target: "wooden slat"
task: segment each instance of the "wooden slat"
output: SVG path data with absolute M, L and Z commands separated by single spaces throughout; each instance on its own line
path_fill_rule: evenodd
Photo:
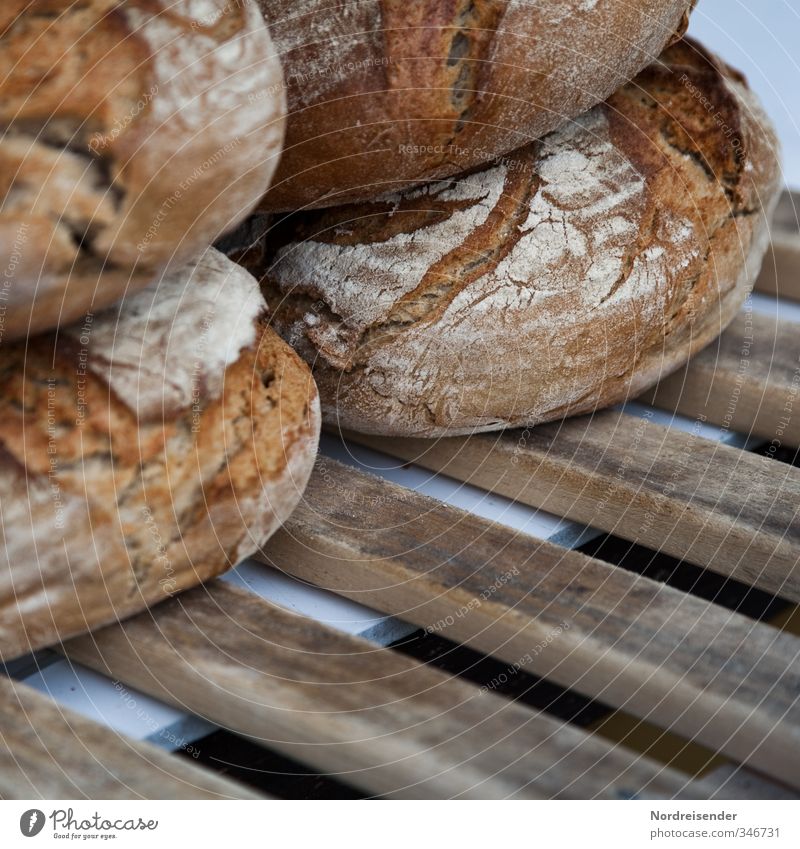
M 715 770 L 703 779 L 705 785 L 714 787 L 712 798 L 720 800 L 783 800 L 798 799 L 798 794 L 785 786 L 776 784 L 760 776 L 745 769 L 732 764 L 727 764 Z
M 800 445 L 800 325 L 742 311 L 722 337 L 691 360 L 687 365 L 646 393 L 640 400 L 696 420 L 705 420 L 728 429 L 774 441 L 774 445 Z
M 417 797 L 623 797 L 634 795 L 660 797 L 703 792 L 701 784 L 687 787 L 685 777 L 588 734 L 398 654 L 293 613 L 218 581 L 161 605 L 148 613 L 67 644 L 68 655 L 148 693 L 192 711 L 375 794 Z
M 800 300 L 800 233 L 784 231 L 773 227 L 770 250 L 766 254 L 763 264 L 754 286 L 755 291 L 793 300 Z
M 442 634 L 594 697 L 756 767 L 781 780 L 800 784 L 796 753 L 800 744 L 800 641 L 677 590 L 575 552 L 527 537 L 326 459 L 315 472 L 301 504 L 283 530 L 272 539 L 262 556 L 284 571 Z
M 537 427 L 527 431 L 436 440 L 384 439 L 354 434 L 350 438 L 414 463 L 527 504 L 687 560 L 791 600 L 800 601 L 800 469 L 707 440 L 612 410 L 598 414 Z
M 754 287 L 756 291 L 800 301 L 800 193 L 785 191 L 782 195 L 774 215 L 771 230 L 771 248 L 767 253 L 760 273 Z
M 796 233 L 800 232 L 800 193 L 792 190 L 785 189 L 781 196 L 773 217 L 772 226 L 773 231 L 789 233 Z
M 128 739 L 101 725 L 63 708 L 31 688 L 0 676 L 0 799 L 75 799 L 138 799 L 256 798 L 251 790 L 151 745 Z

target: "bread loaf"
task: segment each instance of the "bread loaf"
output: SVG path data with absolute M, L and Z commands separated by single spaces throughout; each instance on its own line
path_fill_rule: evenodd
M 335 4 L 324 0 L 259 0 L 282 58 L 288 94 L 289 111 L 286 149 L 273 185 L 261 206 L 268 210 L 286 210 L 372 199 L 376 194 L 464 171 L 536 139 L 601 101 L 657 57 L 664 47 L 684 29 L 692 0 L 417 0 L 360 0 Z
M 5 0 L 0 9 L 0 122 L 0 247 L 6 260 L 0 295 L 0 342 L 78 319 L 87 309 L 103 309 L 127 291 L 146 285 L 169 265 L 177 268 L 248 214 L 267 187 L 278 160 L 283 135 L 285 103 L 280 66 L 261 15 L 252 4 L 222 0 L 96 0 L 66 4 L 55 0 Z
M 290 216 L 266 237 L 267 254 L 253 249 L 242 261 L 261 279 L 277 331 L 311 364 L 321 393 L 324 421 L 346 428 L 382 434 L 437 436 L 534 424 L 607 406 L 637 395 L 714 339 L 738 311 L 767 246 L 767 218 L 778 196 L 780 173 L 775 134 L 743 78 L 692 41 L 680 41 L 630 84 L 564 128 L 480 171 L 367 203 Z
M 220 573 L 257 550 L 299 500 L 314 462 L 319 428 L 318 398 L 307 366 L 265 325 L 265 304 L 252 277 L 211 248 L 200 259 L 126 299 L 120 305 L 54 333 L 3 346 L 0 379 L 0 657 L 5 660 L 124 617 Z

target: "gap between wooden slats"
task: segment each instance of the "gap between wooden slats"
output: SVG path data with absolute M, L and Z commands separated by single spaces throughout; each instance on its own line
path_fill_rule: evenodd
M 435 471 L 475 485 L 536 508 L 543 509 L 708 568 L 787 599 L 800 602 L 800 469 L 662 426 L 646 418 L 635 418 L 613 410 L 593 415 L 540 426 L 528 430 L 435 440 L 382 438 L 348 433 L 348 438 Z
M 374 794 L 413 797 L 662 797 L 704 795 L 703 785 L 594 736 L 401 655 L 290 612 L 240 590 L 218 582 L 189 592 L 128 621 L 67 643 L 68 656 L 157 697 L 191 711 Z
M 149 744 L 128 739 L 99 724 L 58 706 L 53 701 L 22 684 L 0 676 L 0 799 L 132 799 L 256 798 L 255 794 L 245 787 Z
M 800 784 L 795 754 L 800 744 L 800 640 L 662 584 L 602 562 L 504 528 L 325 459 L 316 469 L 303 501 L 284 528 L 270 541 L 263 555 L 266 561 L 290 574 L 390 613 L 596 698 L 712 748 L 788 783 Z M 465 460 L 472 470 L 482 467 L 480 456 Z

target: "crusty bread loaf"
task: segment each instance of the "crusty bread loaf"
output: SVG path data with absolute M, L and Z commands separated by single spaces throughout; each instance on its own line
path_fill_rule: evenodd
M 739 309 L 768 244 L 766 220 L 777 198 L 780 180 L 776 139 L 768 121 L 742 78 L 691 41 L 681 41 L 609 100 L 558 131 L 483 170 L 364 204 L 289 216 L 266 237 L 267 255 L 255 248 L 241 259 L 262 281 L 276 328 L 313 367 L 323 403 L 323 419 L 346 428 L 384 434 L 438 436 L 539 423 L 613 404 L 643 391 L 716 337 Z
M 0 653 L 4 660 L 121 618 L 221 572 L 258 549 L 299 500 L 314 462 L 319 428 L 319 401 L 308 367 L 265 324 L 265 305 L 254 278 L 211 248 L 200 259 L 126 299 L 119 306 L 54 333 L 3 346 L 0 381 Z
M 46 0 L 4 0 L 0 9 L 0 122 L 0 244 L 6 265 L 0 293 L 0 341 L 78 319 L 88 309 L 102 309 L 133 288 L 142 288 L 169 265 L 177 268 L 246 216 L 266 189 L 279 157 L 286 117 L 281 67 L 258 9 L 250 3 L 206 0 L 89 0 L 75 4 Z
M 262 205 L 264 209 L 287 210 L 352 202 L 469 169 L 538 138 L 601 101 L 647 66 L 685 26 L 692 0 L 417 0 L 349 0 L 333 3 L 326 0 L 259 0 L 283 61 L 289 105 L 286 149 L 273 185 Z

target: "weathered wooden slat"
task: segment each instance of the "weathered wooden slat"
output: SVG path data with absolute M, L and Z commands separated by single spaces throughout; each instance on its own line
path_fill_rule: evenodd
M 394 652 L 288 611 L 218 581 L 159 606 L 145 614 L 67 644 L 68 655 L 148 693 L 192 711 L 375 794 L 417 797 L 661 797 L 704 792 L 701 785 L 686 786 L 686 777 L 642 759 L 621 748 Z
M 703 566 L 797 602 L 800 598 L 800 469 L 700 438 L 696 432 L 685 433 L 614 411 L 541 426 L 526 431 L 435 440 L 389 439 L 352 434 L 351 439 L 537 508 L 543 509 Z
M 800 445 L 800 325 L 787 321 L 776 322 L 773 318 L 742 311 L 722 337 L 691 360 L 687 365 L 646 393 L 640 400 L 690 418 L 702 420 L 736 431 L 773 441 L 776 447 L 783 444 Z M 796 278 L 800 281 L 800 264 Z
M 766 256 L 759 276 L 755 284 L 755 290 L 763 293 L 800 301 L 800 192 L 784 191 L 774 215 L 771 230 L 771 247 Z
M 781 196 L 773 217 L 772 228 L 781 232 L 794 233 L 800 232 L 800 192 L 788 189 L 785 189 Z
M 786 190 L 782 195 L 774 215 L 771 230 L 772 247 L 768 252 L 754 288 L 761 292 L 800 301 L 800 193 Z
M 773 227 L 770 250 L 766 254 L 763 264 L 754 286 L 755 291 L 793 300 L 800 300 L 800 234 L 795 230 L 790 232 Z
M 756 767 L 783 781 L 800 783 L 796 754 L 800 745 L 800 640 L 669 587 L 572 551 L 519 534 L 325 459 L 316 469 L 302 503 L 283 530 L 271 540 L 262 557 L 284 571 L 430 629 L 594 697 Z
M 249 789 L 149 744 L 127 739 L 101 725 L 60 707 L 31 688 L 0 675 L 0 799 L 71 799 L 75 798 L 106 799 L 148 798 L 152 799 L 256 798 Z
M 789 800 L 798 798 L 798 794 L 786 786 L 776 784 L 744 768 L 731 764 L 727 764 L 715 770 L 704 777 L 703 782 L 707 787 L 714 787 L 712 798 L 720 800 Z

